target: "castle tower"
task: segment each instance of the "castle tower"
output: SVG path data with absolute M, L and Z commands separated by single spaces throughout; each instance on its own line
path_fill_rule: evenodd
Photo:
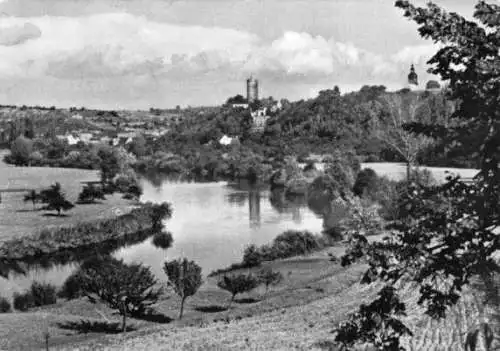
M 257 100 L 259 99 L 259 91 L 258 80 L 254 78 L 252 76 L 246 81 L 247 89 L 247 101 L 248 103 L 252 103 Z
M 412 63 L 410 70 L 410 72 L 408 76 L 408 82 L 410 89 L 415 89 L 418 85 L 418 76 L 415 71 L 414 65 Z

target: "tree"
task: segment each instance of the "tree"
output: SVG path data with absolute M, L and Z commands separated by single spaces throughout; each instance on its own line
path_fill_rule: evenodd
M 266 288 L 266 294 L 267 294 L 269 286 L 272 285 L 276 285 L 283 280 L 283 275 L 279 272 L 275 272 L 269 267 L 264 267 L 258 274 L 258 278 L 260 282 L 264 284 Z
M 19 136 L 12 142 L 11 147 L 11 158 L 14 164 L 22 166 L 29 165 L 30 156 L 32 152 L 33 142 L 29 139 L 23 136 Z
M 185 300 L 189 297 L 194 295 L 202 284 L 203 283 L 202 276 L 202 270 L 200 266 L 193 261 L 188 261 L 185 257 L 184 259 L 174 260 L 169 262 L 165 262 L 164 267 L 164 271 L 168 277 L 170 286 L 174 289 L 175 293 L 181 298 L 181 303 L 179 319 L 182 319 Z
M 104 200 L 106 199 L 103 191 L 101 187 L 96 187 L 96 186 L 92 184 L 87 184 L 89 185 L 84 186 L 78 197 L 78 201 L 84 203 L 91 203 L 96 202 L 94 201 L 98 199 L 100 200 Z
M 480 309 L 480 317 L 477 328 L 469 333 L 466 339 L 466 348 L 475 349 L 479 331 L 483 332 L 483 348 L 490 351 L 494 348 L 490 325 L 490 314 L 500 309 L 500 296 L 495 280 L 500 268 L 494 256 L 500 246 L 500 236 L 497 231 L 500 224 L 500 102 L 498 98 L 500 87 L 500 6 L 479 1 L 475 7 L 474 20 L 470 21 L 455 13 L 448 13 L 433 3 L 428 3 L 426 8 L 418 8 L 406 1 L 398 0 L 395 5 L 403 10 L 405 16 L 415 21 L 419 26 L 419 32 L 423 37 L 444 44 L 430 60 L 430 73 L 438 75 L 449 82 L 449 98 L 458 102 L 448 125 L 430 125 L 423 123 L 414 123 L 409 127 L 412 132 L 428 135 L 437 135 L 447 141 L 451 149 L 458 149 L 466 155 L 476 156 L 480 161 L 480 169 L 472 184 L 463 183 L 459 177 L 448 176 L 446 184 L 435 186 L 412 184 L 402 199 L 408 211 L 405 217 L 395 224 L 397 229 L 386 240 L 369 244 L 362 234 L 352 236 L 352 245 L 341 260 L 344 266 L 364 257 L 370 266 L 361 282 L 369 282 L 380 279 L 387 283 L 386 293 L 403 279 L 415 283 L 419 288 L 419 304 L 426 306 L 426 313 L 433 318 L 445 317 L 447 309 L 459 301 L 463 288 L 475 280 L 479 280 L 487 293 L 488 300 Z M 382 324 L 375 321 L 385 307 L 380 304 L 371 304 L 361 310 L 366 318 L 365 328 L 352 327 L 357 321 L 356 316 L 338 329 L 337 340 L 344 343 L 365 340 L 371 334 L 378 333 L 389 317 L 385 313 Z M 390 305 L 402 310 L 397 294 L 391 293 Z M 394 346 L 401 335 L 386 335 L 384 341 Z M 404 332 L 406 327 L 396 316 L 392 316 L 393 322 L 399 325 L 398 329 Z
M 34 209 L 36 208 L 36 204 L 40 199 L 40 195 L 35 191 L 37 190 L 31 190 L 31 191 L 24 195 L 24 202 L 26 202 L 31 201 Z
M 165 250 L 171 247 L 171 246 L 173 242 L 173 238 L 172 233 L 164 231 L 163 231 L 156 233 L 153 237 L 153 238 L 152 242 L 155 247 L 160 248 Z
M 101 161 L 100 163 L 101 179 L 103 183 L 108 183 L 112 181 L 115 176 L 119 173 L 121 168 L 117 154 L 114 151 L 112 147 L 108 146 L 102 146 L 97 153 Z
M 141 135 L 137 135 L 137 136 L 133 138 L 132 142 L 129 145 L 129 151 L 137 157 L 141 157 L 145 155 L 146 155 L 147 149 L 145 137 Z
M 432 144 L 433 139 L 427 136 L 414 133 L 405 129 L 405 125 L 409 123 L 421 121 L 419 111 L 424 105 L 423 100 L 418 93 L 398 93 L 384 94 L 382 97 L 383 104 L 386 108 L 387 118 L 385 122 L 377 121 L 377 137 L 387 144 L 391 149 L 399 154 L 405 161 L 407 165 L 407 179 L 409 179 L 411 167 L 417 163 L 417 158 L 421 152 Z
M 49 210 L 55 210 L 58 212 L 58 216 L 60 216 L 62 210 L 67 211 L 73 208 L 75 206 L 67 200 L 66 200 L 64 192 L 61 190 L 61 186 L 59 182 L 57 182 L 49 187 L 51 188 L 40 191 L 40 198 L 42 203 L 47 204 L 46 209 Z
M 162 292 L 161 288 L 155 288 L 158 283 L 149 267 L 134 263 L 130 264 L 125 264 L 122 260 L 118 260 L 111 257 L 96 257 L 83 263 L 78 272 L 79 282 L 83 293 L 91 302 L 95 303 L 100 300 L 107 304 L 111 308 L 118 311 L 123 316 L 122 325 L 122 331 L 126 331 L 126 319 L 128 314 L 138 316 L 142 315 L 146 312 L 147 308 L 157 302 Z
M 162 228 L 162 221 L 171 217 L 173 212 L 172 208 L 170 204 L 166 202 L 162 202 L 159 206 L 155 206 L 154 207 L 152 203 L 146 203 L 145 206 L 152 206 L 153 210 L 151 215 L 153 224 L 152 226 L 153 228 L 158 230 Z
M 218 287 L 231 293 L 231 298 L 228 307 L 229 309 L 236 295 L 241 293 L 248 292 L 252 290 L 258 286 L 260 282 L 257 278 L 250 274 L 246 275 L 242 274 L 236 275 L 224 275 L 222 279 L 217 282 Z

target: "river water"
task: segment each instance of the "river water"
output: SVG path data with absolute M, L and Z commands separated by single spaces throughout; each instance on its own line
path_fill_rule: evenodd
M 257 187 L 242 183 L 197 183 L 175 182 L 165 179 L 151 181 L 143 178 L 142 183 L 144 191 L 141 201 L 161 202 L 166 201 L 173 205 L 173 217 L 165 222 L 166 229 L 172 233 L 174 240 L 172 247 L 166 250 L 156 248 L 151 242 L 151 237 L 141 243 L 118 249 L 112 255 L 118 258 L 122 258 L 127 262 L 140 262 L 149 266 L 159 279 L 165 279 L 162 267 L 164 260 L 185 257 L 195 261 L 202 267 L 204 274 L 240 261 L 245 247 L 250 244 L 262 245 L 270 242 L 283 231 L 291 229 L 301 230 L 305 229 L 318 234 L 323 228 L 323 218 L 310 209 L 303 198 L 286 199 L 282 193 L 271 192 L 267 187 Z M 60 286 L 64 281 L 78 266 L 74 262 L 63 265 L 54 265 L 49 268 L 38 267 L 30 270 L 26 275 L 10 275 L 10 290 L 23 290 L 31 284 L 32 280 L 45 281 Z

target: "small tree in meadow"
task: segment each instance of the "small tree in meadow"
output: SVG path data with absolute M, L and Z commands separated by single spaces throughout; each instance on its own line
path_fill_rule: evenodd
M 261 283 L 265 285 L 266 289 L 266 295 L 268 291 L 270 285 L 276 285 L 282 281 L 283 277 L 283 276 L 280 272 L 276 272 L 274 271 L 269 267 L 264 267 L 258 274 L 258 278 Z
M 165 263 L 163 268 L 169 280 L 169 285 L 172 286 L 175 292 L 181 299 L 179 319 L 182 319 L 185 300 L 189 297 L 194 295 L 202 284 L 203 283 L 201 271 L 202 272 L 201 268 L 195 261 L 189 261 L 185 258 L 182 260 L 175 260 Z
M 65 198 L 65 193 L 62 191 L 60 183 L 57 182 L 47 189 L 42 190 L 40 194 L 41 202 L 47 204 L 46 209 L 49 210 L 56 210 L 60 217 L 62 210 L 67 211 L 73 208 L 75 206 Z
M 244 274 L 239 274 L 237 275 L 225 275 L 221 280 L 216 283 L 218 287 L 231 293 L 231 299 L 229 303 L 228 308 L 230 308 L 233 301 L 236 295 L 242 293 L 248 292 L 252 290 L 258 286 L 260 282 L 256 277 L 251 274 L 246 275 Z
M 141 315 L 145 313 L 147 308 L 157 301 L 162 292 L 162 289 L 156 289 L 157 281 L 149 268 L 139 264 L 127 264 L 120 260 L 115 259 L 111 257 L 97 257 L 83 263 L 79 271 L 80 278 L 81 290 L 86 297 L 93 303 L 100 300 L 107 304 L 110 308 L 117 310 L 123 316 L 122 327 L 122 331 L 126 331 L 126 318 L 128 314 L 135 315 Z

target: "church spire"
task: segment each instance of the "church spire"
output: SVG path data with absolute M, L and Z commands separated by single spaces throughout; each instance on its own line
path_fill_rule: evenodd
M 410 72 L 408 76 L 408 82 L 411 86 L 412 85 L 418 86 L 418 76 L 416 72 L 415 71 L 414 65 L 412 63 L 410 70 Z

